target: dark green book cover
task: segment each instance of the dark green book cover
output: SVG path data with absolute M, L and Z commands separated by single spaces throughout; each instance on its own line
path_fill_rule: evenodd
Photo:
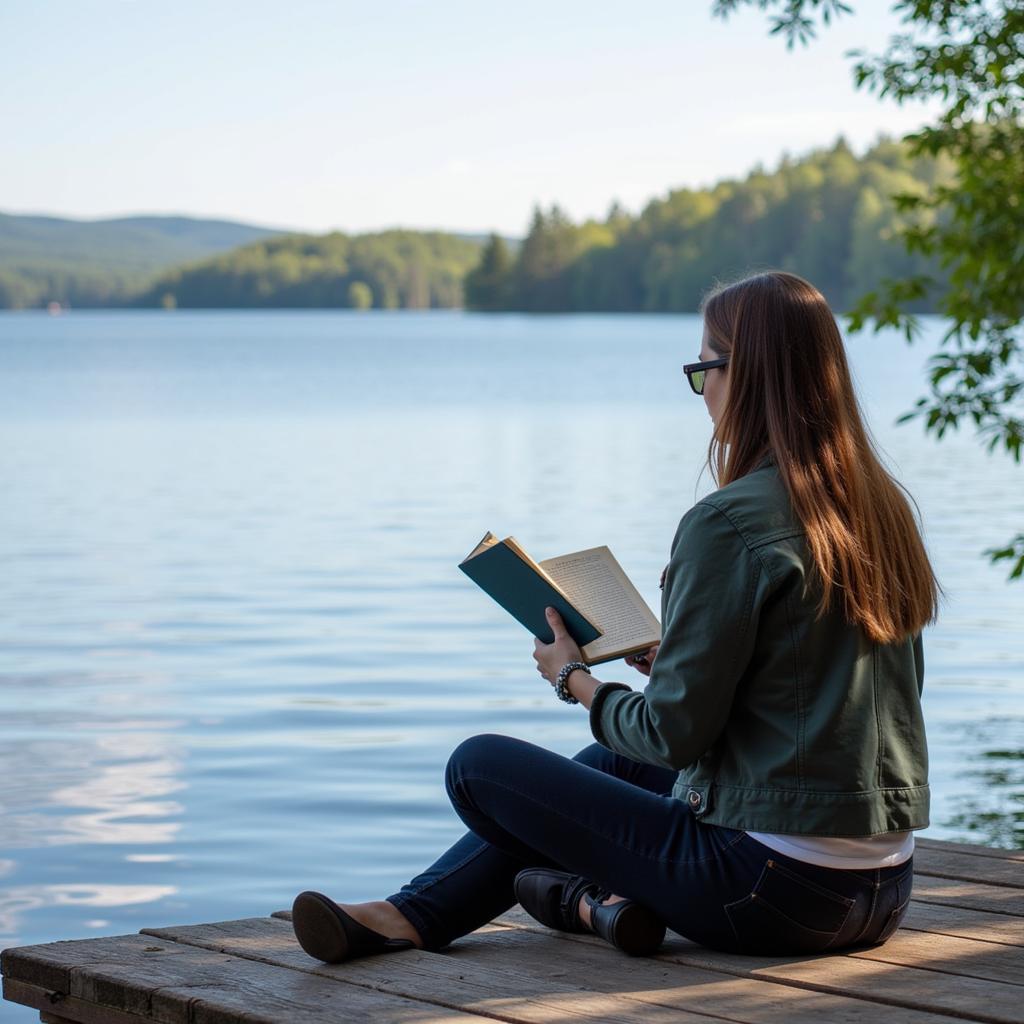
M 459 565 L 462 571 L 542 642 L 550 643 L 555 639 L 545 617 L 545 607 L 552 606 L 559 612 L 570 635 L 581 648 L 603 634 L 587 619 L 542 575 L 504 542 L 498 541 L 470 556 Z

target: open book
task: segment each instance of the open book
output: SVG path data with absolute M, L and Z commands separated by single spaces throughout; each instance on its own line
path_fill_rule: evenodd
M 511 536 L 502 541 L 489 532 L 458 566 L 475 582 L 540 640 L 549 644 L 554 638 L 545 616 L 545 608 L 550 605 L 560 612 L 569 633 L 580 647 L 587 664 L 599 664 L 645 650 L 660 642 L 661 632 L 658 620 L 605 545 L 535 562 Z

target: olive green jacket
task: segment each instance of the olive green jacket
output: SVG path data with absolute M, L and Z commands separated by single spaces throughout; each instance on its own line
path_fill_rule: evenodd
M 590 710 L 590 727 L 598 742 L 635 760 L 678 770 L 673 796 L 686 800 L 695 815 L 708 823 L 752 831 L 830 836 L 862 836 L 925 827 L 928 823 L 927 751 L 920 699 L 923 682 L 923 657 L 920 636 L 892 645 L 875 645 L 837 609 L 816 618 L 820 584 L 815 585 L 808 545 L 776 467 L 768 462 L 699 502 L 682 518 L 674 539 L 662 597 L 663 638 L 645 689 L 639 693 L 618 682 L 598 686 Z

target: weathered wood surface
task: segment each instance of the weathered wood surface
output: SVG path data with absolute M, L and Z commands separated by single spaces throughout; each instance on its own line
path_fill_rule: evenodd
M 560 934 L 545 929 L 517 908 L 442 953 L 411 951 L 331 966 L 309 959 L 296 944 L 286 912 L 236 921 L 146 929 L 138 935 L 59 942 L 4 951 L 4 997 L 40 1010 L 43 1024 L 278 1024 L 363 1021 L 402 1024 L 459 1024 L 488 1019 L 527 1024 L 662 1024 L 709 1024 L 715 1020 L 746 1024 L 940 1024 L 958 1020 L 1024 1024 L 1024 853 L 920 840 L 915 856 L 915 891 L 902 929 L 880 948 L 820 957 L 767 958 L 724 955 L 673 936 L 655 958 L 628 959 L 593 936 Z

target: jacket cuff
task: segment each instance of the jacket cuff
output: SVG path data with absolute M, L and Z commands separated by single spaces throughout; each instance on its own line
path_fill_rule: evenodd
M 603 707 L 610 694 L 617 690 L 624 690 L 632 692 L 632 688 L 621 682 L 603 682 L 595 689 L 589 711 L 589 723 L 592 734 L 597 742 L 607 747 L 609 746 L 606 740 L 600 721 Z

